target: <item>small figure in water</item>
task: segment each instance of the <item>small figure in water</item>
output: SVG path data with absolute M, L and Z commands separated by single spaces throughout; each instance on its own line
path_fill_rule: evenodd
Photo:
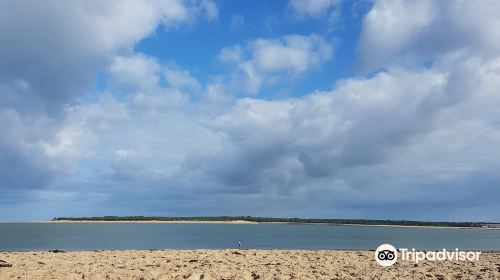
M 241 243 L 242 242 L 238 241 L 238 249 L 241 249 Z

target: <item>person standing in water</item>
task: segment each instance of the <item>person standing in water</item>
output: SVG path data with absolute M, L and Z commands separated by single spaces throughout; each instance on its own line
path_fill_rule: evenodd
M 242 242 L 238 241 L 238 249 L 241 249 L 241 243 Z

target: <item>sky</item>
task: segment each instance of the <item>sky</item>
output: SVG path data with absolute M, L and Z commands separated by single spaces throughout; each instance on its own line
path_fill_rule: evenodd
M 495 0 L 473 1 L 326 0 L 226 1 L 220 0 L 28 1 L 0 1 L 0 220 L 45 220 L 60 216 L 138 215 L 176 216 L 237 215 L 292 217 L 394 219 L 443 221 L 500 221 L 500 29 L 500 2 Z

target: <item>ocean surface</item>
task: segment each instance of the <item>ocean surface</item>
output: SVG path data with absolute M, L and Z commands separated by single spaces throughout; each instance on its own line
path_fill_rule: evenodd
M 467 229 L 443 228 L 385 227 L 300 224 L 149 224 L 143 223 L 133 224 L 129 223 L 117 224 L 67 223 L 62 224 L 40 223 L 0 223 L 0 251 L 25 251 L 59 249 L 64 250 L 99 250 L 122 249 L 218 249 L 235 248 L 240 240 L 243 249 L 356 249 L 373 250 L 381 244 L 388 243 L 400 248 L 414 248 L 420 250 L 456 249 L 500 250 L 500 230 L 475 228 Z

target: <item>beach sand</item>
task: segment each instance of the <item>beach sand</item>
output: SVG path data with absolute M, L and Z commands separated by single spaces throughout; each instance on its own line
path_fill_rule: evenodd
M 398 262 L 392 267 L 381 267 L 374 261 L 373 252 L 362 251 L 322 250 L 317 251 L 295 250 L 145 250 L 138 251 L 128 250 L 124 251 L 69 252 L 58 253 L 40 252 L 16 252 L 12 253 L 0 252 L 0 279 L 110 279 L 141 279 L 145 280 L 158 279 L 500 279 L 500 252 L 482 253 L 479 262 L 446 261 L 442 262 L 423 261 L 417 265 L 409 261 Z

